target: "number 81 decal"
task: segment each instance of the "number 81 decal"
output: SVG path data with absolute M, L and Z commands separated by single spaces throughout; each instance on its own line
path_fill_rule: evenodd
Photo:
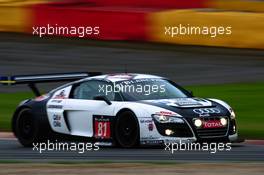
M 107 139 L 111 138 L 111 125 L 110 118 L 106 118 L 103 116 L 95 116 L 94 119 L 94 137 L 97 138 Z

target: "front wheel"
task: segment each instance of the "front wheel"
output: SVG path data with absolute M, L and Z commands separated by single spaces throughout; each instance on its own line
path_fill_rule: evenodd
M 137 146 L 139 143 L 139 127 L 137 119 L 134 113 L 130 111 L 125 111 L 127 112 L 123 112 L 119 115 L 118 116 L 116 123 L 115 130 L 115 137 L 118 145 L 125 148 L 129 148 Z
M 21 144 L 26 147 L 31 147 L 33 144 L 34 143 L 38 141 L 39 130 L 38 123 L 37 119 L 32 115 L 31 110 L 32 109 L 26 108 L 22 109 L 21 109 L 13 119 L 13 131 L 16 136 Z

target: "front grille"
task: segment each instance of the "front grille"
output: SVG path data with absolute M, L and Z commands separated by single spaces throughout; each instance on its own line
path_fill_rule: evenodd
M 226 127 L 220 128 L 196 128 L 197 135 L 201 138 L 206 138 L 219 137 L 223 137 L 227 135 L 228 130 L 229 126 L 229 122 L 228 117 L 224 117 L 225 118 L 228 120 Z M 223 117 L 220 117 L 202 117 L 204 118 L 200 118 L 204 121 L 221 120 L 219 119 Z

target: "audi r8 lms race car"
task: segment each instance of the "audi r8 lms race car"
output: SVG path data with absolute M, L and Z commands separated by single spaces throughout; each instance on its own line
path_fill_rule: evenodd
M 103 75 L 100 73 L 93 72 L 89 73 L 72 73 L 41 75 L 34 75 L 2 77 L 0 83 L 13 85 L 18 84 L 28 84 L 37 97 L 34 99 L 28 99 L 20 103 L 13 115 L 12 124 L 13 132 L 23 146 L 32 146 L 33 143 L 45 138 L 49 132 L 62 134 L 68 136 L 77 136 L 94 139 L 99 143 L 106 143 L 110 145 L 117 145 L 123 147 L 133 147 L 139 145 L 156 145 L 175 142 L 205 142 L 213 141 L 234 142 L 238 138 L 235 114 L 231 107 L 223 101 L 216 99 L 194 97 L 191 93 L 167 78 L 151 75 L 129 73 L 111 74 Z M 73 82 L 63 85 L 53 90 L 46 94 L 41 95 L 36 85 L 37 83 L 58 82 L 60 81 L 73 81 Z

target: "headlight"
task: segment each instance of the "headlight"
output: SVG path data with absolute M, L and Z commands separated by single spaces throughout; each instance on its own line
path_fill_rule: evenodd
M 200 128 L 201 127 L 203 123 L 201 119 L 194 119 L 194 125 L 198 128 Z
M 227 124 L 227 119 L 222 117 L 221 119 L 220 117 L 220 123 L 224 126 L 228 125 Z
M 167 115 L 157 114 L 153 114 L 152 117 L 157 121 L 160 123 L 184 123 L 184 120 L 176 116 Z
M 231 113 L 230 117 L 232 118 L 230 119 L 235 119 L 236 115 L 235 117 L 235 113 L 233 109 L 230 109 Z

